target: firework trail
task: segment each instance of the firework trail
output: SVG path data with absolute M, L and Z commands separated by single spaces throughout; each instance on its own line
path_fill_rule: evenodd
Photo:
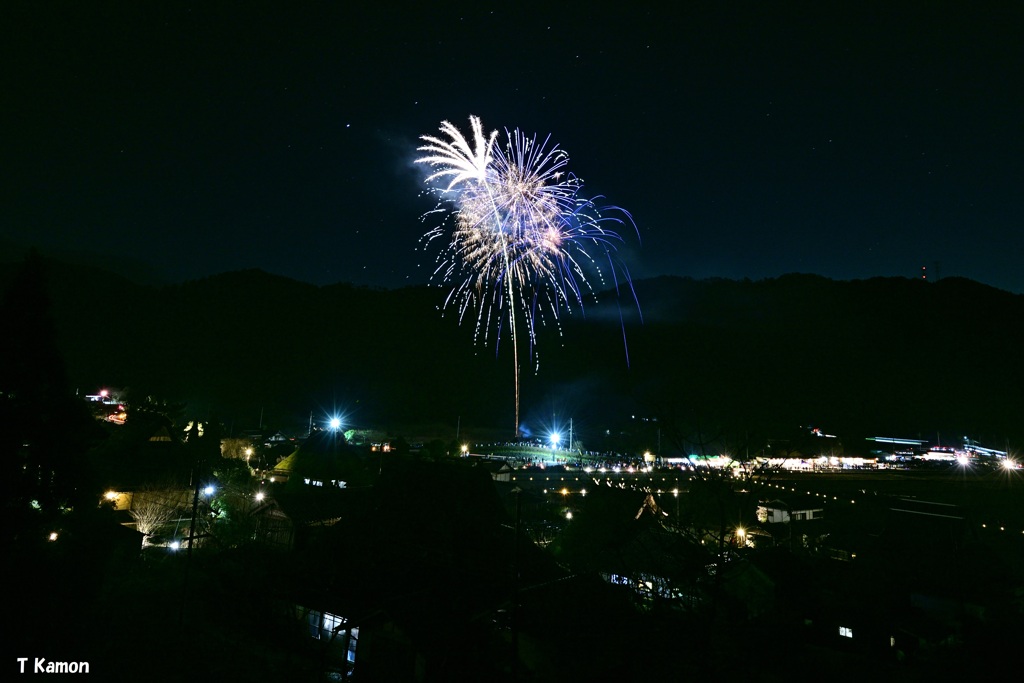
M 456 309 L 460 323 L 470 316 L 475 317 L 475 340 L 487 342 L 493 332 L 497 349 L 506 327 L 512 344 L 515 373 L 516 434 L 519 430 L 519 324 L 528 334 L 530 357 L 534 359 L 538 325 L 550 320 L 558 325 L 561 314 L 584 308 L 585 298 L 596 294 L 589 278 L 596 276 L 603 288 L 611 277 L 616 292 L 625 284 L 637 302 L 627 268 L 616 256 L 616 246 L 624 240 L 613 228 L 629 223 L 636 230 L 629 212 L 617 207 L 598 207 L 595 199 L 582 197 L 583 181 L 567 171 L 568 154 L 546 139 L 506 130 L 502 145 L 498 145 L 498 131 L 485 134 L 480 118 L 471 115 L 472 145 L 453 124 L 443 121 L 439 129 L 444 137 L 422 136 L 421 157 L 416 160 L 432 168 L 426 180 L 439 202 L 425 217 L 439 214 L 455 223 L 446 247 L 442 250 L 434 276 L 453 286 L 444 305 Z M 423 236 L 426 243 L 447 235 L 445 219 Z

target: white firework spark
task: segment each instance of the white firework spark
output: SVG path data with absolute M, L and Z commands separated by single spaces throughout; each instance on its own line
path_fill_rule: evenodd
M 460 322 L 472 311 L 476 316 L 475 339 L 487 341 L 493 327 L 498 344 L 507 323 L 514 356 L 517 433 L 519 426 L 519 392 L 518 321 L 523 321 L 528 331 L 531 358 L 535 353 L 538 322 L 550 315 L 556 322 L 562 312 L 583 307 L 585 295 L 595 295 L 587 274 L 597 273 L 604 285 L 605 268 L 612 274 L 617 292 L 620 282 L 631 284 L 628 271 L 616 257 L 616 248 L 623 238 L 605 225 L 632 223 L 631 215 L 616 207 L 599 208 L 593 199 L 582 198 L 583 181 L 566 171 L 569 155 L 558 147 L 516 130 L 506 133 L 504 145 L 496 146 L 498 131 L 485 135 L 480 118 L 471 115 L 472 145 L 455 126 L 445 120 L 439 128 L 446 138 L 423 136 L 422 156 L 416 162 L 430 165 L 433 170 L 425 182 L 448 181 L 431 189 L 439 198 L 439 206 L 426 215 L 442 212 L 453 217 L 454 225 L 447 248 L 443 250 L 435 275 L 453 286 L 444 305 L 456 308 Z M 426 232 L 427 243 L 443 235 L 443 225 Z M 604 216 L 602 211 L 613 210 L 616 216 Z

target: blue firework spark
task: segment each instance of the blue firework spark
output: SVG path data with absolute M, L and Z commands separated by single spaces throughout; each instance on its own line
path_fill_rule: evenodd
M 531 358 L 536 360 L 537 327 L 548 320 L 558 322 L 562 314 L 583 309 L 586 298 L 596 298 L 595 280 L 601 289 L 611 286 L 617 294 L 624 285 L 639 308 L 627 267 L 617 256 L 617 247 L 625 241 L 617 230 L 627 225 L 637 230 L 630 213 L 619 207 L 598 205 L 601 197 L 585 198 L 582 179 L 568 171 L 569 155 L 549 139 L 506 129 L 500 145 L 497 131 L 485 135 L 480 118 L 471 115 L 472 145 L 452 123 L 442 122 L 440 130 L 445 137 L 423 136 L 424 145 L 417 149 L 424 154 L 416 161 L 432 167 L 426 181 L 438 199 L 437 207 L 425 215 L 447 217 L 423 236 L 426 243 L 449 236 L 433 275 L 452 287 L 443 307 L 457 310 L 460 323 L 470 316 L 475 318 L 474 339 L 487 341 L 493 332 L 496 350 L 506 329 L 512 343 L 516 375 L 516 418 L 518 427 L 519 381 L 519 328 L 526 329 Z

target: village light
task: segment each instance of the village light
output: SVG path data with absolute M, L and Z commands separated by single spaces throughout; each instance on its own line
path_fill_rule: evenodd
M 261 501 L 264 499 L 265 495 L 262 491 L 255 493 L 255 500 L 257 501 Z
M 205 495 L 209 496 L 213 494 L 215 490 L 213 486 L 208 486 L 203 489 L 204 496 Z
M 48 540 L 52 542 L 57 540 L 58 538 L 58 534 L 55 530 L 54 532 L 49 533 Z

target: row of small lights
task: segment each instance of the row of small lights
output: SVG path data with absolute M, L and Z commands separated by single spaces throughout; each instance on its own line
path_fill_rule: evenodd
M 765 486 L 782 490 L 787 490 L 786 486 L 755 481 L 752 483 L 757 483 Z M 678 496 L 679 492 L 679 488 L 675 488 L 670 491 L 663 491 L 659 489 L 652 492 L 658 495 L 671 492 L 673 496 Z M 829 495 L 807 491 L 807 495 L 812 495 L 828 501 Z M 116 499 L 118 495 L 116 492 L 110 491 L 105 494 L 105 498 L 112 501 Z M 614 486 L 609 478 L 602 482 L 595 478 L 593 480 L 597 486 L 605 483 L 610 487 Z M 54 531 L 48 535 L 48 540 L 52 542 L 56 541 L 59 537 L 58 532 Z M 264 500 L 265 496 L 264 492 L 260 491 L 254 494 L 254 500 L 259 501 Z M 210 496 L 214 491 L 214 487 L 208 486 L 203 491 L 204 494 Z M 573 493 L 564 487 L 558 491 L 564 496 Z M 1017 469 L 1015 464 L 1008 460 L 1006 462 L 1007 469 Z M 630 467 L 627 471 L 628 473 L 640 473 L 644 471 L 642 469 L 636 472 Z M 171 543 L 171 549 L 178 549 L 178 542 Z M 545 475 L 544 481 L 550 481 L 553 475 Z M 605 473 L 609 470 L 605 468 L 598 468 L 598 472 Z M 584 496 L 588 493 L 584 487 L 579 493 Z M 614 467 L 611 471 L 618 474 L 622 471 Z M 625 482 L 619 482 L 619 488 L 625 488 Z M 1003 525 L 999 526 L 999 531 L 1005 531 L 1006 527 Z M 636 483 L 632 483 L 629 487 L 636 490 Z M 566 516 L 569 520 L 573 517 L 570 511 Z M 789 487 L 790 491 L 797 492 L 796 487 Z M 593 468 L 585 468 L 585 471 L 590 472 L 594 471 Z M 839 501 L 838 496 L 832 496 L 833 501 Z M 981 528 L 988 528 L 987 523 L 982 523 Z M 701 479 L 706 481 L 707 477 L 696 475 Z M 561 476 L 559 481 L 565 481 L 567 477 Z M 579 477 L 573 477 L 574 481 L 579 481 Z M 513 476 L 511 479 L 516 482 L 517 477 Z M 851 498 L 850 503 L 855 504 L 855 500 Z M 530 475 L 529 480 L 533 481 L 534 477 Z M 667 477 L 662 477 L 661 480 L 666 481 Z M 653 491 L 648 488 L 644 491 L 651 492 Z M 647 474 L 652 470 L 647 467 Z M 547 494 L 548 490 L 544 488 L 544 493 Z M 678 476 L 674 479 L 678 484 Z M 1024 535 L 1024 529 L 1020 532 Z
M 781 490 L 787 490 L 785 486 L 777 484 L 772 484 L 761 482 L 755 482 L 767 487 L 777 488 Z M 807 491 L 807 495 L 811 495 L 828 500 L 829 496 L 827 494 L 815 493 Z M 986 523 L 980 523 L 980 527 L 987 530 L 990 526 Z M 1001 525 L 997 528 L 1001 531 L 1006 531 L 1006 525 Z M 797 492 L 796 487 L 789 487 L 788 489 L 793 492 Z M 839 501 L 838 497 L 834 496 L 831 498 L 835 501 Z M 851 499 L 849 504 L 855 504 L 855 500 Z M 1024 530 L 1021 530 L 1021 534 L 1024 534 Z
M 797 492 L 797 487 L 787 487 L 780 484 L 773 484 L 762 482 L 752 481 L 763 486 Z M 664 493 L 671 493 L 677 497 L 679 492 L 677 488 L 670 491 L 663 491 L 659 489 L 652 491 L 648 488 L 642 490 L 660 495 Z M 826 501 L 830 498 L 827 494 L 817 493 L 806 491 L 807 495 L 819 497 Z M 595 484 L 600 485 L 605 482 L 609 487 L 614 487 L 612 482 L 609 478 L 603 482 L 595 478 L 593 480 Z M 554 475 L 546 475 L 543 481 L 551 481 Z M 629 486 L 632 490 L 637 490 L 637 485 L 635 482 Z M 986 523 L 980 523 L 981 528 L 988 529 L 989 525 Z M 625 488 L 626 482 L 619 482 L 619 488 Z M 1005 525 L 999 525 L 999 531 L 1006 531 Z M 565 494 L 572 493 L 563 487 L 561 493 Z M 831 496 L 832 500 L 838 502 L 839 500 L 838 496 Z M 700 475 L 694 475 L 705 481 L 708 478 Z M 558 480 L 565 481 L 567 477 L 561 476 Z M 850 504 L 856 504 L 855 499 L 850 499 Z M 574 481 L 579 481 L 579 477 L 574 477 Z M 530 475 L 529 480 L 533 481 L 534 477 Z M 662 477 L 662 481 L 666 481 L 667 477 Z M 674 479 L 678 483 L 678 476 Z M 511 477 L 514 482 L 516 477 Z M 547 488 L 543 491 L 547 494 Z M 585 494 L 585 488 L 581 493 Z M 1024 535 L 1024 529 L 1020 532 Z M 1014 469 L 1008 466 L 1007 469 Z M 604 471 L 603 467 L 600 471 Z

